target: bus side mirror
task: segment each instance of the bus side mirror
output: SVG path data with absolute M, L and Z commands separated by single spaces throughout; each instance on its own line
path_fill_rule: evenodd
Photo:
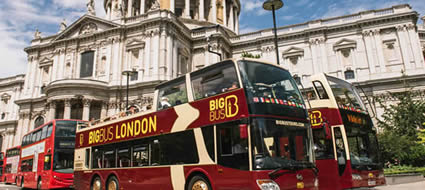
M 248 137 L 248 133 L 247 124 L 240 124 L 239 126 L 240 134 L 240 138 L 243 139 L 247 139 Z
M 331 134 L 330 129 L 328 123 L 323 123 L 322 128 L 324 136 L 326 139 L 331 139 Z

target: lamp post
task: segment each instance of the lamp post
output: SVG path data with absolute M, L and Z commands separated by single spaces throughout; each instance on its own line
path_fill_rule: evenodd
M 123 75 L 127 76 L 126 92 L 126 108 L 125 108 L 127 111 L 128 107 L 128 103 L 129 97 L 128 99 L 129 91 L 129 80 L 130 76 L 134 76 L 132 75 L 139 73 L 135 70 L 125 70 L 127 71 L 123 71 L 122 74 Z
M 281 8 L 285 4 L 281 1 L 283 0 L 266 0 L 263 4 L 263 8 L 266 10 L 272 10 L 273 15 L 274 31 L 274 39 L 276 55 L 277 64 L 280 65 L 279 60 L 278 46 L 277 37 L 276 21 L 275 14 L 275 10 L 277 10 Z

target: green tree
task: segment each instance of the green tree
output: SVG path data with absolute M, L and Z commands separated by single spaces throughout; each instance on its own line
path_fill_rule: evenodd
M 251 53 L 244 51 L 243 52 L 241 56 L 241 57 L 246 58 L 253 58 L 257 59 L 261 58 L 261 55 L 259 54 L 254 55 Z
M 383 118 L 378 119 L 378 127 L 384 130 L 378 136 L 381 147 L 381 151 L 384 162 L 390 161 L 399 160 L 401 164 L 417 166 L 425 166 L 425 144 L 418 143 L 420 135 L 421 136 L 418 129 L 424 128 L 423 124 L 425 121 L 425 103 L 422 93 L 409 88 L 402 92 L 393 93 L 389 93 L 379 97 L 375 97 L 375 101 L 384 109 L 384 113 L 380 116 Z M 390 99 L 392 103 L 388 103 Z

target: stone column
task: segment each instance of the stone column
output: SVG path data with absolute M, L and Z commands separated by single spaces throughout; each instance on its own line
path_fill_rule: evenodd
M 204 0 L 199 0 L 199 16 L 201 21 L 205 21 L 205 17 L 204 10 L 205 12 L 204 8 L 205 10 L 204 6 L 205 8 L 204 4 Z
M 146 37 L 146 43 L 144 51 L 144 70 L 145 68 L 144 75 L 144 80 L 146 81 L 150 80 L 150 76 L 153 74 L 150 72 L 151 62 L 151 39 L 152 37 L 150 33 L 148 33 Z
M 409 24 L 407 27 L 407 32 L 409 37 L 412 50 L 415 61 L 416 68 L 423 67 L 423 60 L 422 49 L 420 45 L 420 42 L 418 34 L 416 31 L 416 28 L 414 24 Z
M 90 109 L 91 101 L 93 100 L 87 99 L 83 99 L 83 114 L 82 118 L 83 116 L 82 120 L 88 121 L 90 120 L 89 115 L 90 117 Z
M 55 101 L 50 101 L 49 104 L 49 119 L 48 119 L 49 121 L 55 119 L 56 103 Z
M 112 16 L 111 9 L 111 5 L 112 7 L 111 3 L 109 6 L 108 4 L 106 18 L 109 20 L 111 20 L 111 14 Z
M 160 47 L 159 66 L 160 67 L 159 74 L 160 80 L 166 80 L 166 65 L 167 51 L 167 47 L 166 42 L 167 44 L 166 38 L 167 34 L 165 29 L 160 32 Z
M 410 60 L 409 50 L 408 43 L 406 37 L 405 26 L 401 25 L 398 25 L 397 28 L 397 35 L 398 35 L 401 47 L 400 47 L 405 68 L 408 69 L 413 69 L 414 67 L 415 66 L 411 65 Z
M 238 13 L 236 10 L 235 15 L 235 24 L 236 22 L 235 27 L 235 33 L 238 34 L 239 34 L 239 24 Z
M 313 69 L 313 73 L 317 73 L 321 72 L 319 66 L 317 58 L 316 45 L 317 47 L 317 39 L 311 39 L 310 42 L 311 55 L 312 59 Z
M 376 73 L 376 70 L 373 56 L 372 41 L 371 35 L 372 35 L 370 31 L 364 31 L 363 34 L 363 38 L 365 46 L 365 52 L 366 50 L 367 59 L 369 64 L 370 73 Z
M 233 30 L 234 32 L 234 8 L 233 3 L 230 8 L 230 11 L 229 18 L 230 16 L 229 21 L 227 27 Z
M 223 0 L 222 3 L 223 1 L 223 25 L 226 26 L 227 26 L 227 0 Z
M 107 117 L 108 112 L 107 108 L 108 110 L 108 103 L 106 102 L 102 102 L 101 113 L 100 119 L 101 117 L 101 119 Z
M 326 46 L 326 39 L 322 38 L 319 39 L 321 54 L 322 62 L 322 72 L 326 72 L 325 73 L 329 72 L 328 69 L 328 58 Z
M 127 12 L 127 17 L 132 17 L 133 15 L 133 0 L 128 0 L 128 3 L 127 7 L 128 5 Z
M 184 17 L 186 18 L 190 18 L 190 0 L 185 0 L 185 6 Z
M 144 14 L 145 12 L 145 0 L 140 0 L 140 14 Z M 174 1 L 172 0 L 171 1 L 174 3 Z
M 15 138 L 14 145 L 12 146 L 16 146 L 21 144 L 21 140 L 23 135 L 23 118 L 21 118 L 21 114 L 19 114 L 19 120 L 18 120 Z
M 212 5 L 211 4 L 212 10 L 211 10 L 212 12 L 212 18 L 211 22 L 216 23 L 217 23 L 217 4 L 216 0 L 213 0 L 211 1 Z
M 175 0 L 170 0 L 170 11 L 174 13 L 175 13 Z
M 153 73 L 151 73 L 153 77 L 153 80 L 158 80 L 159 78 L 159 52 L 160 36 L 160 32 L 159 30 L 155 30 L 153 33 L 153 35 L 152 40 L 153 44 L 151 44 L 151 56 L 153 56 L 151 60 L 153 64 L 153 65 L 150 66 L 153 67 Z
M 71 99 L 65 99 L 64 102 L 64 119 L 70 119 L 71 117 Z
M 170 33 L 168 33 L 167 38 L 167 59 L 166 63 L 168 63 L 167 67 L 166 80 L 171 80 L 172 78 L 172 65 L 177 63 L 173 62 L 173 45 L 172 34 Z
M 171 77 L 175 78 L 177 77 L 178 71 L 178 66 L 179 62 L 178 57 L 178 46 L 176 40 L 174 40 L 173 56 L 173 74 L 172 74 L 173 76 Z
M 385 72 L 386 68 L 385 67 L 385 59 L 383 53 L 382 41 L 380 35 L 380 31 L 381 30 L 377 29 L 373 31 L 374 37 L 375 38 L 376 50 L 378 55 L 378 59 L 380 67 L 380 71 L 383 72 Z

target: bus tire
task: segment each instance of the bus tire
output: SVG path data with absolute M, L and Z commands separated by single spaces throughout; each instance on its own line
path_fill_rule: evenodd
M 93 190 L 102 190 L 102 184 L 101 180 L 99 176 L 96 176 L 93 180 L 91 184 L 91 185 L 90 189 Z
M 38 179 L 37 186 L 37 190 L 41 190 L 42 188 L 42 181 L 40 177 Z
M 188 186 L 187 185 L 187 190 L 212 190 L 211 186 L 208 180 L 206 179 L 202 176 L 197 175 L 192 178 L 191 179 Z
M 107 180 L 106 190 L 119 190 L 119 183 L 118 179 L 114 176 L 110 176 L 112 177 L 109 177 L 108 182 Z
M 20 183 L 20 187 L 23 187 L 24 185 L 24 177 L 22 175 Z

